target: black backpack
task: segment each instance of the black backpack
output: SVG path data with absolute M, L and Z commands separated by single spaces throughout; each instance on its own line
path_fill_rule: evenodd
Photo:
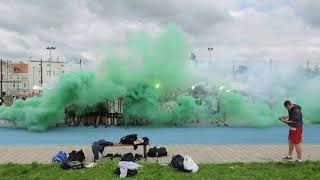
M 184 169 L 184 164 L 183 166 L 184 158 L 180 155 L 174 155 L 176 156 L 172 157 L 172 159 L 169 165 L 175 169 L 176 169 L 183 172 L 191 172 L 191 170 L 188 170 Z
M 76 161 L 77 153 L 75 150 L 72 150 L 69 154 L 69 155 L 67 159 L 69 161 Z
M 78 161 L 83 162 L 83 161 L 85 158 L 85 156 L 82 149 L 76 153 L 76 161 Z
M 149 149 L 148 154 L 147 152 L 148 157 L 160 157 L 167 156 L 167 151 L 165 147 L 161 147 L 159 148 L 155 146 L 154 147 Z
M 137 139 L 137 134 L 131 134 L 129 135 L 128 135 L 124 137 L 121 138 L 120 143 L 121 144 L 134 144 L 134 141 L 138 140 Z
M 134 162 L 135 162 L 135 158 L 132 153 L 128 153 L 126 154 L 125 154 L 121 157 L 121 161 Z
M 83 162 L 84 158 L 85 160 L 85 154 L 84 156 L 83 150 L 78 151 L 78 152 L 74 150 L 73 151 L 69 153 L 69 156 L 67 160 L 70 161 L 76 161 Z

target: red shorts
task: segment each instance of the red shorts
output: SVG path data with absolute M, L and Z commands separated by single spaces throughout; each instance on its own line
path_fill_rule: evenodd
M 289 143 L 298 144 L 299 144 L 303 141 L 302 140 L 303 127 L 296 127 L 296 130 L 294 130 L 290 129 L 289 131 L 289 135 L 288 137 Z

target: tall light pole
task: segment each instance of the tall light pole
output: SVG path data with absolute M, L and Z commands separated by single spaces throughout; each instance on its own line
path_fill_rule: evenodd
M 51 51 L 56 49 L 57 48 L 52 46 L 50 47 L 46 47 L 47 50 L 49 50 L 49 54 L 50 68 L 50 76 L 51 78 L 52 71 L 52 67 L 50 66 L 52 66 L 51 62 L 52 60 L 52 56 Z
M 56 47 L 46 47 L 47 50 L 49 50 L 49 61 L 52 61 L 52 56 L 51 51 L 56 49 L 54 48 Z
M 41 58 L 40 62 L 39 66 L 40 64 L 40 84 L 42 88 L 43 86 L 43 62 Z
M 209 55 L 210 55 L 210 59 L 212 62 L 212 56 L 213 48 L 212 47 L 208 47 Z

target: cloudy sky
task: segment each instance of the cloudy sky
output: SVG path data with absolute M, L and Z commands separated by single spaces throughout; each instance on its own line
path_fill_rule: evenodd
M 214 47 L 214 59 L 225 60 L 240 59 L 257 61 L 271 58 L 277 60 L 307 61 L 305 59 L 320 60 L 320 1 L 314 0 L 193 0 L 86 0 L 0 0 L 0 57 L 8 59 L 48 58 L 48 52 L 44 47 L 53 45 L 57 48 L 53 53 L 55 57 L 59 56 L 63 59 L 76 59 L 83 58 L 91 61 L 95 61 L 99 47 L 108 46 L 119 48 L 124 45 L 129 33 L 142 31 L 154 33 L 159 31 L 168 24 L 176 24 L 182 27 L 188 36 L 188 41 L 199 58 L 208 58 L 208 47 Z

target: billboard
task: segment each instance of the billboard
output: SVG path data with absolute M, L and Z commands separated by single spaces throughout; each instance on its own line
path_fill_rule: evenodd
M 28 73 L 28 64 L 18 63 L 14 64 L 11 64 L 11 66 L 13 70 L 14 73 Z

